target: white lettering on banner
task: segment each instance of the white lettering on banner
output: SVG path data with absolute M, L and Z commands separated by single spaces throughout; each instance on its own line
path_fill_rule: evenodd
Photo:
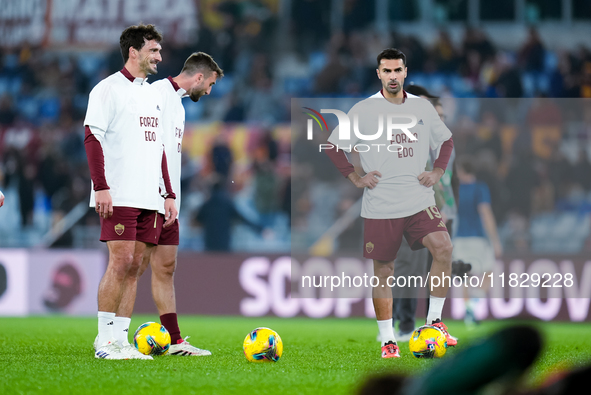
M 280 257 L 271 263 L 267 257 L 254 257 L 246 260 L 242 263 L 239 273 L 239 281 L 242 287 L 250 296 L 240 301 L 240 313 L 246 316 L 257 316 L 264 315 L 271 311 L 275 314 L 282 317 L 291 317 L 297 315 L 300 311 L 311 317 L 319 318 L 327 316 L 334 312 L 336 317 L 349 317 L 352 311 L 351 306 L 365 298 L 366 306 L 366 315 L 370 317 L 374 314 L 373 306 L 371 302 L 371 290 L 351 284 L 352 288 L 339 288 L 337 292 L 339 297 L 334 299 L 330 290 L 330 281 L 333 271 L 333 266 L 331 262 L 323 258 L 310 258 L 302 264 L 290 257 Z M 347 282 L 347 277 L 356 278 L 366 275 L 363 263 L 355 258 L 340 258 L 335 262 L 335 266 Z M 302 280 L 306 286 L 301 289 L 300 298 L 294 297 L 286 294 L 285 284 L 293 277 Z M 370 262 L 365 270 L 371 269 Z
M 21 45 L 25 42 L 34 45 L 42 44 L 41 43 L 46 32 L 45 16 L 46 10 L 46 1 L 40 0 L 31 0 L 27 1 L 19 0 L 0 0 L 0 35 L 2 39 L 0 46 L 7 47 L 11 47 Z
M 584 265 L 579 284 L 574 282 L 572 287 L 565 287 L 564 289 L 569 315 L 572 321 L 584 321 L 588 315 L 591 295 L 591 261 L 586 261 Z M 561 270 L 563 274 L 571 273 L 575 273 L 573 262 L 565 260 L 560 263 Z
M 351 305 L 360 301 L 364 296 L 364 288 L 356 287 L 352 284 L 352 278 L 358 277 L 363 275 L 363 266 L 359 259 L 353 258 L 338 258 L 335 262 L 336 273 L 342 273 L 342 283 L 338 290 L 339 298 L 337 299 L 334 313 L 336 317 L 349 317 L 351 314 Z
M 77 14 L 81 12 L 79 8 L 80 4 L 80 0 L 53 0 L 52 5 L 52 9 L 51 16 L 52 22 L 56 22 L 60 20 L 71 20 L 75 18 Z M 100 14 L 94 17 L 98 18 Z
M 31 0 L 27 1 L 19 0 L 0 0 L 0 8 L 2 11 L 0 14 L 0 21 L 15 21 L 24 20 L 37 17 L 39 14 L 43 14 L 45 10 L 45 1 L 39 0 Z
M 102 0 L 86 0 L 83 7 L 80 8 L 80 11 L 77 16 L 82 20 L 87 21 L 94 20 L 102 14 L 103 8 Z
M 509 287 L 509 300 L 504 300 L 504 287 L 496 286 L 491 289 L 490 309 L 492 316 L 500 319 L 512 317 L 517 315 L 522 311 L 524 306 L 523 289 L 518 287 Z M 509 266 L 509 273 L 523 273 L 525 269 L 525 263 L 521 260 L 513 260 Z M 501 261 L 497 261 L 494 272 L 495 276 L 497 276 L 504 271 L 504 266 Z
M 334 298 L 330 298 L 330 289 L 327 287 L 320 287 L 318 290 L 318 298 L 315 297 L 316 289 L 312 287 L 310 288 L 300 288 L 300 293 L 302 310 L 307 316 L 315 318 L 320 318 L 328 316 L 332 312 L 334 305 Z M 317 257 L 313 257 L 304 262 L 301 269 L 302 275 L 310 276 L 313 279 L 319 277 L 325 281 L 332 275 L 332 264 L 328 259 Z
M 259 316 L 267 314 L 270 308 L 270 298 L 266 281 L 260 277 L 268 274 L 270 263 L 268 258 L 262 257 L 255 257 L 245 260 L 242 264 L 239 273 L 239 282 L 244 290 L 254 296 L 253 298 L 245 298 L 240 303 L 240 309 L 242 315 L 249 316 Z
M 301 263 L 286 255 L 271 262 L 268 257 L 253 257 L 245 260 L 240 267 L 239 280 L 242 288 L 250 295 L 240 301 L 240 312 L 246 316 L 261 316 L 271 312 L 280 317 L 291 317 L 301 313 L 311 317 L 320 318 L 333 314 L 337 317 L 348 317 L 352 315 L 353 305 L 363 303 L 365 317 L 374 318 L 375 313 L 371 297 L 372 287 L 373 262 L 369 260 L 362 261 L 356 258 L 339 257 L 333 262 L 327 258 L 311 257 Z M 542 287 L 527 286 L 525 282 L 517 282 L 520 286 L 501 286 L 499 281 L 490 291 L 490 298 L 482 298 L 476 305 L 474 311 L 477 318 L 484 319 L 488 317 L 500 319 L 518 316 L 524 312 L 544 320 L 554 320 L 565 304 L 571 321 L 582 321 L 587 318 L 591 301 L 591 260 L 584 263 L 580 277 L 576 275 L 573 262 L 568 260 L 558 263 L 548 259 L 539 259 L 532 262 L 527 268 L 523 260 L 516 259 L 506 264 L 498 260 L 493 275 L 498 279 L 502 273 L 515 274 L 519 279 L 547 272 L 549 276 L 571 274 L 573 279 L 573 286 L 550 287 L 546 290 Z M 461 319 L 464 314 L 463 287 L 453 286 L 448 301 L 451 305 L 452 318 Z M 290 284 L 294 287 L 291 292 L 286 285 Z M 562 303 L 563 289 L 566 301 Z
M 291 294 L 286 294 L 285 283 L 291 281 L 292 271 L 297 279 L 300 266 L 298 262 L 292 258 L 288 257 L 281 257 L 273 262 L 269 275 L 269 283 L 272 305 L 272 310 L 274 314 L 280 317 L 292 317 L 298 314 L 300 308 L 298 299 L 291 297 Z
M 47 38 L 50 45 L 66 45 L 85 44 L 112 45 L 113 38 L 118 39 L 122 30 L 128 26 L 143 21 L 155 24 L 166 38 L 167 42 L 186 43 L 193 37 L 197 27 L 197 9 L 195 0 L 154 1 L 128 0 L 54 0 L 50 2 L 43 0 L 0 0 L 0 34 L 3 38 L 0 46 L 10 46 L 21 45 L 25 42 L 37 45 Z
M 140 1 L 136 0 L 126 0 L 123 4 L 123 16 L 127 21 L 131 17 L 140 18 L 140 19 L 144 17 L 143 12 L 142 14 L 140 8 L 139 10 Z
M 117 16 L 118 11 L 119 7 L 119 0 L 107 0 L 107 8 L 108 12 L 103 12 L 104 15 L 109 19 L 115 19 Z
M 532 287 L 526 287 L 526 299 L 525 303 L 527 311 L 534 316 L 546 321 L 554 319 L 559 311 L 562 304 L 561 295 L 562 295 L 561 288 L 553 287 L 547 288 L 547 302 L 542 302 L 540 298 L 540 287 Z M 553 261 L 546 259 L 540 259 L 531 263 L 528 269 L 528 274 L 539 273 L 548 273 L 552 275 L 559 272 L 557 265 Z

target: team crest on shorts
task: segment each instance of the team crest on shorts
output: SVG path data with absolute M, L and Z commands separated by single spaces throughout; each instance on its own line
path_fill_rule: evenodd
M 125 227 L 125 226 L 120 223 L 119 223 L 113 227 L 117 235 L 121 236 L 123 234 Z
M 366 249 L 367 253 L 371 253 L 374 249 L 374 244 L 372 242 L 368 242 L 365 247 Z

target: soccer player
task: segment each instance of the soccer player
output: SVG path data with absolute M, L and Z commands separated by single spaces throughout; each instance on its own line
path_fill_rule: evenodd
M 485 281 L 480 290 L 472 290 L 473 295 L 482 294 L 489 288 L 488 275 L 493 271 L 496 258 L 500 258 L 503 252 L 503 248 L 498 235 L 496 223 L 491 206 L 490 192 L 486 183 L 477 180 L 475 175 L 473 161 L 468 155 L 460 158 L 457 171 L 460 182 L 460 194 L 458 214 L 459 222 L 457 234 L 454 240 L 454 259 L 461 260 L 472 265 L 471 275 L 480 277 L 484 274 Z M 466 307 L 465 322 L 469 327 L 477 323 L 473 308 L 473 301 L 468 296 L 470 289 L 466 289 Z
M 407 74 L 405 54 L 391 47 L 382 51 L 377 57 L 377 75 L 382 83 L 382 90 L 369 98 L 358 103 L 349 111 L 349 119 L 359 118 L 351 123 L 365 135 L 375 134 L 376 116 L 386 116 L 389 121 L 382 120 L 382 126 L 396 117 L 404 117 L 408 126 L 408 114 L 416 118 L 415 125 L 406 130 L 394 129 L 390 141 L 386 132 L 376 139 L 366 141 L 351 133 L 349 139 L 342 140 L 339 128 L 335 129 L 327 141 L 337 148 L 326 151 L 341 173 L 359 188 L 364 188 L 361 215 L 364 219 L 364 257 L 373 260 L 374 274 L 380 282 L 371 290 L 381 339 L 383 359 L 400 357 L 392 325 L 392 294 L 387 279 L 394 274 L 394 262 L 403 234 L 414 251 L 427 246 L 433 257 L 433 261 L 430 280 L 434 286 L 431 292 L 427 323 L 438 327 L 445 334 L 449 346 L 455 346 L 458 340 L 450 335 L 441 319 L 442 310 L 450 284 L 452 245 L 447 229 L 435 204 L 433 187 L 443 175 L 453 148 L 451 133 L 428 101 L 406 93 L 402 88 Z M 360 157 L 365 176 L 359 176 L 343 151 L 352 151 L 358 142 L 366 142 L 373 150 L 360 149 Z M 439 150 L 439 156 L 433 165 L 434 171 L 424 171 L 430 150 Z M 412 133 L 412 140 L 406 132 Z
M 4 195 L 0 189 L 0 207 L 2 207 L 4 203 Z
M 163 137 L 172 187 L 177 194 L 177 209 L 180 210 L 181 167 L 181 149 L 185 123 L 185 112 L 181 98 L 188 97 L 195 103 L 204 95 L 209 95 L 217 80 L 223 77 L 223 71 L 209 54 L 198 52 L 189 56 L 179 75 L 156 81 L 151 85 L 161 93 L 163 106 L 160 120 L 163 130 Z M 176 311 L 176 303 L 174 287 L 174 273 L 176 268 L 179 239 L 179 223 L 176 219 L 171 226 L 162 229 L 157 245 L 143 261 L 139 276 L 145 271 L 149 262 L 152 270 L 152 294 L 160 316 L 161 323 L 171 334 L 171 345 L 166 355 L 191 356 L 200 356 L 211 355 L 210 351 L 197 348 L 181 337 Z M 135 287 L 127 289 L 117 316 L 131 316 L 135 300 L 137 288 L 137 282 Z M 127 341 L 128 332 L 123 328 L 119 328 L 116 337 L 122 341 Z M 165 213 L 163 204 L 160 208 L 162 218 Z
M 162 59 L 160 53 L 162 36 L 153 25 L 141 25 L 125 28 L 120 37 L 120 47 L 124 62 L 123 69 L 99 82 L 91 91 L 85 120 L 85 145 L 92 181 L 90 205 L 99 213 L 101 222 L 101 240 L 107 243 L 109 258 L 107 269 L 99 285 L 98 296 L 98 335 L 95 341 L 95 357 L 106 359 L 153 359 L 140 353 L 128 343 L 118 343 L 115 338 L 116 327 L 129 325 L 130 317 L 115 317 L 127 287 L 134 286 L 143 257 L 158 240 L 162 225 L 158 210 L 164 204 L 166 215 L 164 226 L 169 226 L 176 220 L 175 196 L 171 187 L 161 133 L 161 112 L 162 103 L 159 92 L 146 81 L 148 75 L 157 73 L 157 65 Z M 164 203 L 160 192 L 160 178 L 164 179 L 166 190 Z

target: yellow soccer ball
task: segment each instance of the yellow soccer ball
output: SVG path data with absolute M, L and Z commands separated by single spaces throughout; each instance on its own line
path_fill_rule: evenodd
M 447 347 L 446 337 L 440 329 L 430 325 L 425 325 L 416 329 L 411 336 L 409 343 L 409 349 L 412 355 L 416 358 L 440 358 L 445 355 Z
M 283 351 L 283 344 L 279 335 L 271 329 L 263 327 L 255 329 L 248 334 L 244 340 L 243 345 L 243 351 L 248 361 L 253 362 L 277 362 L 281 356 Z
M 134 335 L 134 345 L 140 352 L 146 355 L 162 355 L 167 352 L 171 344 L 171 336 L 164 326 L 155 322 L 148 322 L 139 326 Z

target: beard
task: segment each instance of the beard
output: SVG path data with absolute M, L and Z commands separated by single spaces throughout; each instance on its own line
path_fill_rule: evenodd
M 205 91 L 203 90 L 192 90 L 189 96 L 192 101 L 194 102 L 198 102 L 201 97 L 205 94 Z
M 383 86 L 385 90 L 392 94 L 396 94 L 399 93 L 402 88 L 402 86 L 401 84 L 397 82 L 397 86 L 394 88 L 390 88 L 389 83 L 387 83 Z
M 155 64 L 151 63 L 149 58 L 147 57 L 140 61 L 140 66 L 142 70 L 147 74 L 145 75 L 150 75 L 157 74 L 158 72 L 157 68 L 157 64 Z

